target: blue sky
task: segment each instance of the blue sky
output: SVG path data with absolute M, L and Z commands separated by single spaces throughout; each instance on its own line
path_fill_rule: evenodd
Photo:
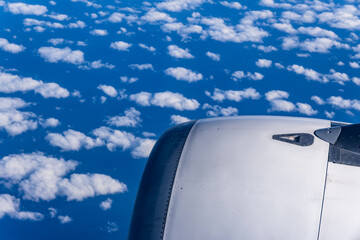
M 268 0 L 236 2 L 203 0 L 133 1 L 103 1 L 68 0 L 64 1 L 0 1 L 0 176 L 0 239 L 126 239 L 138 186 L 148 154 L 159 135 L 172 125 L 192 119 L 212 117 L 244 115 L 279 115 L 318 118 L 349 122 L 359 122 L 360 52 L 359 36 L 360 22 L 360 3 L 355 0 L 334 2 L 308 1 L 276 1 Z

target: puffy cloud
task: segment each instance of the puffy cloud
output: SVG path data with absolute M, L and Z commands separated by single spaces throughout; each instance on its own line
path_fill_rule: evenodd
M 96 36 L 104 36 L 108 35 L 108 34 L 107 30 L 101 29 L 95 29 L 91 31 L 90 30 L 90 34 Z
M 109 198 L 108 197 L 105 201 L 101 202 L 99 206 L 101 206 L 99 207 L 105 211 L 108 210 L 112 207 L 112 204 L 113 200 Z
M 35 212 L 24 211 L 20 211 L 20 199 L 16 198 L 15 197 L 8 194 L 0 194 L 0 219 L 7 215 L 12 218 L 22 220 L 28 220 L 39 221 L 43 219 L 44 217 L 41 213 Z
M 335 112 L 331 111 L 331 112 L 326 111 L 324 112 L 327 118 L 331 119 L 335 116 Z
M 227 116 L 236 116 L 238 113 L 238 109 L 231 107 L 224 108 L 219 106 L 220 105 L 213 105 L 213 106 L 206 103 L 205 103 L 202 108 L 205 110 L 209 110 L 206 113 L 207 116 L 210 117 Z
M 26 18 L 23 20 L 23 24 L 28 27 L 32 26 L 45 27 L 45 26 L 50 28 L 59 29 L 63 29 L 67 26 L 64 26 L 63 24 L 55 22 L 43 21 L 38 20 L 36 19 Z
M 274 0 L 261 0 L 259 4 L 263 6 L 275 8 L 283 8 L 288 9 L 286 8 L 291 8 L 291 4 L 287 3 L 275 3 Z
M 175 45 L 170 45 L 166 48 L 168 48 L 168 51 L 169 55 L 175 58 L 191 59 L 195 57 L 190 53 L 189 54 L 189 49 L 183 49 Z
M 213 60 L 216 61 L 220 61 L 220 54 L 213 53 L 209 51 L 207 51 L 206 53 L 206 57 L 207 56 Z
M 272 90 L 266 93 L 265 94 L 266 100 L 271 101 L 277 99 L 288 98 L 289 96 L 288 92 L 279 90 Z
M 332 96 L 327 99 L 327 103 L 333 106 L 333 107 L 337 107 L 337 108 L 350 110 L 351 109 L 355 110 L 360 111 L 360 101 L 356 99 L 344 99 L 340 96 Z
M 324 78 L 331 79 L 335 82 L 340 83 L 338 84 L 344 85 L 344 82 L 350 81 L 350 79 L 346 73 L 344 73 L 336 72 L 335 70 L 331 69 L 329 74 L 324 75 Z
M 153 94 L 146 92 L 142 92 L 135 94 L 130 95 L 129 98 L 132 101 L 134 101 L 139 104 L 143 106 L 149 106 L 153 105 L 155 106 L 173 108 L 177 110 L 183 111 L 184 110 L 196 110 L 199 106 L 200 105 L 197 100 L 193 99 L 189 99 L 183 96 L 182 94 L 165 91 L 166 92 L 161 92 Z
M 118 148 L 120 147 L 124 150 L 125 150 L 137 144 L 137 140 L 134 135 L 125 131 L 121 131 L 112 129 L 107 127 L 101 127 L 94 130 L 93 130 L 92 134 L 97 137 L 96 140 L 105 144 L 109 151 L 114 151 Z
M 147 158 L 149 155 L 152 149 L 155 144 L 156 141 L 152 139 L 139 139 L 138 146 L 134 148 L 131 152 L 132 157 L 135 158 Z
M 281 111 L 279 112 L 294 112 L 296 111 L 302 114 L 309 116 L 314 115 L 318 113 L 319 112 L 313 109 L 312 109 L 311 105 L 310 105 L 306 103 L 301 103 L 299 102 L 295 104 L 287 100 L 283 100 L 288 98 L 289 97 L 289 93 L 279 90 L 271 90 L 265 94 L 266 98 L 269 102 L 270 103 L 270 107 L 267 112 Z
M 325 101 L 321 98 L 318 96 L 312 96 L 311 99 L 312 100 L 317 104 L 320 105 L 324 105 L 325 103 Z
M 179 124 L 185 122 L 191 121 L 192 120 L 188 118 L 183 116 L 177 115 L 171 115 L 171 123 L 174 124 Z
M 271 60 L 263 59 L 259 59 L 256 61 L 256 65 L 259 67 L 263 68 L 267 68 L 271 67 L 272 63 L 272 62 Z
M 242 9 L 246 9 L 246 7 L 241 5 L 239 2 L 233 2 L 224 1 L 220 2 L 220 4 L 226 7 L 236 9 L 238 10 Z
M 352 5 L 343 5 L 339 8 L 335 8 L 333 11 L 329 12 L 324 12 L 320 14 L 317 16 L 321 24 L 322 23 L 326 23 L 330 25 L 331 27 L 343 29 L 354 30 L 359 30 L 360 26 L 359 11 L 357 7 Z
M 81 69 L 87 70 L 91 69 L 95 69 L 106 68 L 111 69 L 115 68 L 115 65 L 114 65 L 107 63 L 103 63 L 102 60 L 96 60 L 98 61 L 89 62 L 85 65 L 78 67 Z
M 300 14 L 294 12 L 288 11 L 286 11 L 282 12 L 282 18 L 287 20 L 291 20 L 299 22 L 307 23 L 311 23 L 315 22 L 316 18 L 316 13 L 312 10 L 307 10 Z
M 104 142 L 100 139 L 94 139 L 90 137 L 89 137 L 82 133 L 71 129 L 69 129 L 62 134 L 56 133 L 50 133 L 46 136 L 46 140 L 53 146 L 60 147 L 62 150 L 67 151 L 77 151 L 84 147 L 87 149 L 90 149 L 95 147 L 104 145 Z
M 185 68 L 181 67 L 177 67 L 175 68 L 169 68 L 165 70 L 165 73 L 170 76 L 174 77 L 175 79 L 190 82 L 196 82 L 203 79 L 203 75 L 201 73 L 197 73 Z
M 356 62 L 349 62 L 350 67 L 356 69 L 360 68 L 360 65 Z
M 7 39 L 1 38 L 0 39 L 0 48 L 4 51 L 9 52 L 15 54 L 21 52 L 25 50 L 25 47 L 22 45 L 18 45 L 13 43 L 9 43 Z
M 146 70 L 152 70 L 154 69 L 152 65 L 153 64 L 147 63 L 145 64 L 132 64 L 128 65 L 131 69 Z
M 127 191 L 126 185 L 122 183 L 115 179 L 103 174 L 72 174 L 69 179 L 66 178 L 61 180 L 58 184 L 60 189 L 61 193 L 66 196 L 68 201 L 74 200 L 81 201 L 86 198 L 102 195 L 121 193 Z
M 46 156 L 41 153 L 33 153 L 29 154 L 14 154 L 3 157 L 0 161 L 0 177 L 4 183 L 18 186 L 18 190 L 23 194 L 23 198 L 34 201 L 44 200 L 48 201 L 54 199 L 58 196 L 65 196 L 68 201 L 75 200 L 80 201 L 86 198 L 102 195 L 121 193 L 127 190 L 126 185 L 111 177 L 103 174 L 71 174 L 69 178 L 64 178 L 69 172 L 74 170 L 78 164 L 76 161 L 60 159 Z
M 360 78 L 356 77 L 353 77 L 352 80 L 356 85 L 360 86 Z
M 107 123 L 110 125 L 120 127 L 124 126 L 127 127 L 136 127 L 142 121 L 140 117 L 141 113 L 134 108 L 132 107 L 124 111 L 124 116 L 115 116 L 108 119 Z
M 260 98 L 261 94 L 255 90 L 257 89 L 252 88 L 248 88 L 241 91 L 235 90 L 226 90 L 226 91 L 215 88 L 213 94 L 205 90 L 205 94 L 215 101 L 221 102 L 225 100 L 228 100 L 238 102 L 242 101 L 244 99 L 251 99 L 256 100 Z
M 34 5 L 18 2 L 16 3 L 8 3 L 7 6 L 9 11 L 13 14 L 33 15 L 41 15 L 45 14 L 48 10 L 46 6 L 40 5 Z
M 22 92 L 33 91 L 40 94 L 45 98 L 65 98 L 69 96 L 69 91 L 66 89 L 61 87 L 55 83 L 45 83 L 41 81 L 33 79 L 29 77 L 23 78 L 19 76 L 8 73 L 0 72 L 0 92 L 7 93 L 12 93 L 21 91 Z
M 44 128 L 51 127 L 55 127 L 59 125 L 60 125 L 60 121 L 58 119 L 54 118 L 49 118 L 45 120 L 46 121 L 41 122 L 41 124 Z
M 322 77 L 322 74 L 319 73 L 312 69 L 309 69 L 305 68 L 302 66 L 294 64 L 287 67 L 287 70 L 290 71 L 295 72 L 295 73 L 300 75 L 304 75 L 306 79 L 316 81 L 323 82 L 325 83 L 329 81 L 327 79 Z
M 163 22 L 174 22 L 175 20 L 175 19 L 171 17 L 166 13 L 157 11 L 156 9 L 152 8 L 145 14 L 145 15 L 141 17 L 141 21 L 142 20 L 146 22 L 152 23 Z
M 156 7 L 161 10 L 165 10 L 173 12 L 180 12 L 184 10 L 188 10 L 192 9 L 192 10 L 206 2 L 208 1 L 206 0 L 168 0 L 156 4 Z
M 85 22 L 79 20 L 74 23 L 69 23 L 68 26 L 70 28 L 79 28 L 83 29 L 85 26 L 86 28 L 86 26 Z
M 289 23 L 283 22 L 285 23 L 273 23 L 272 26 L 274 28 L 280 31 L 281 31 L 291 34 L 296 34 L 297 32 L 297 30 L 293 28 L 293 26 Z
M 264 76 L 260 73 L 257 72 L 253 73 L 247 72 L 246 74 L 242 71 L 236 71 L 231 75 L 231 79 L 235 81 L 236 81 L 240 79 L 246 78 L 252 80 L 262 80 Z
M 74 42 L 72 41 L 66 40 L 62 38 L 51 38 L 53 39 L 49 39 L 48 42 L 55 46 L 62 44 L 71 44 Z
M 108 21 L 114 23 L 118 23 L 122 21 L 122 20 L 125 16 L 125 14 L 120 13 L 116 12 L 114 13 L 113 13 L 108 17 Z
M 151 52 L 155 52 L 156 50 L 157 49 L 152 46 L 148 46 L 144 44 L 140 43 L 138 44 L 139 46 L 140 47 L 147 50 Z
M 120 76 L 120 80 L 124 83 L 133 83 L 139 80 L 137 79 L 139 78 L 133 77 L 122 76 L 121 78 Z
M 273 46 L 269 46 L 259 45 L 258 46 L 254 45 L 252 46 L 257 48 L 257 49 L 266 53 L 274 51 L 277 51 L 277 48 Z
M 48 62 L 55 63 L 62 62 L 69 63 L 77 65 L 84 63 L 84 54 L 82 51 L 78 50 L 72 50 L 68 47 L 63 48 L 47 47 L 40 47 L 38 50 L 39 55 L 43 58 Z
M 339 37 L 332 31 L 326 30 L 319 27 L 300 27 L 299 29 L 298 27 L 298 32 L 304 34 L 310 35 L 314 37 L 323 37 L 327 38 L 338 39 Z
M 99 84 L 98 89 L 101 90 L 107 95 L 111 97 L 115 97 L 118 96 L 118 92 L 117 91 L 114 87 L 107 85 L 100 85 Z
M 350 49 L 350 47 L 348 44 L 344 44 L 337 41 L 333 39 L 324 37 L 312 39 L 307 39 L 303 42 L 299 41 L 298 37 L 287 37 L 283 38 L 282 48 L 285 50 L 290 50 L 295 48 L 299 48 L 305 51 L 311 52 L 324 53 L 328 53 L 330 49 L 334 47 L 339 49 L 342 48 L 346 49 Z
M 204 37 L 209 35 L 212 39 L 223 42 L 234 42 L 238 43 L 245 42 L 261 42 L 263 38 L 269 36 L 268 32 L 253 25 L 256 20 L 261 19 L 272 17 L 272 13 L 267 10 L 263 11 L 252 11 L 247 13 L 245 17 L 241 20 L 239 24 L 235 26 L 227 25 L 223 19 L 214 17 L 202 17 L 198 19 L 196 17 L 193 21 L 198 22 L 209 27 L 202 31 Z
M 51 15 L 46 15 L 49 17 L 53 19 L 55 19 L 59 21 L 62 21 L 70 19 L 68 15 L 64 14 L 49 14 Z
M 63 224 L 71 222 L 73 219 L 70 217 L 66 215 L 64 216 L 60 215 L 59 217 L 58 215 L 58 218 L 61 224 Z
M 129 51 L 129 48 L 133 45 L 122 41 L 118 41 L 116 42 L 112 42 L 110 45 L 110 47 L 116 50 L 121 51 Z
M 148 92 L 142 92 L 135 94 L 131 94 L 129 97 L 129 98 L 131 101 L 135 101 L 138 104 L 142 106 L 151 106 L 151 102 L 152 94 Z
M 57 209 L 56 209 L 52 207 L 48 208 L 50 216 L 52 217 L 50 218 L 54 218 L 57 214 Z
M 175 22 L 171 23 L 167 23 L 162 25 L 161 28 L 164 32 L 172 32 L 174 31 L 178 33 L 183 39 L 187 39 L 188 38 L 190 34 L 199 34 L 203 33 L 203 28 L 199 25 L 193 24 L 185 25 L 182 23 L 178 22 Z

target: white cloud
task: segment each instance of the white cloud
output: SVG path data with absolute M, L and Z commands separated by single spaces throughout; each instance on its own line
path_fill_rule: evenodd
M 135 94 L 131 94 L 129 97 L 129 98 L 131 101 L 135 101 L 138 104 L 142 106 L 151 106 L 151 103 L 150 103 L 152 96 L 152 94 L 148 92 L 142 92 Z
M 331 69 L 329 74 L 324 75 L 324 78 L 331 79 L 335 82 L 341 85 L 344 85 L 344 82 L 350 81 L 350 79 L 346 73 L 344 73 L 336 72 L 335 70 Z
M 167 23 L 162 25 L 161 28 L 164 32 L 172 32 L 174 31 L 178 33 L 182 38 L 184 40 L 188 38 L 190 34 L 199 34 L 203 33 L 203 28 L 199 25 L 193 24 L 185 25 L 182 23 L 178 22 L 175 22 L 171 23 Z M 169 36 L 167 36 L 167 39 L 169 39 Z
M 147 158 L 149 155 L 152 149 L 155 144 L 156 141 L 152 139 L 139 139 L 138 146 L 134 148 L 131 152 L 132 157 L 135 158 Z
M 20 211 L 20 199 L 16 198 L 15 197 L 8 194 L 0 194 L 0 219 L 7 215 L 12 218 L 20 220 L 29 220 L 38 221 L 43 220 L 44 216 L 40 213 L 36 212 L 22 211 Z
M 266 53 L 274 51 L 277 51 L 277 48 L 273 46 L 268 46 L 260 45 L 256 47 L 257 49 L 262 51 Z
M 272 27 L 280 31 L 287 32 L 285 33 L 292 34 L 296 34 L 297 32 L 297 30 L 293 28 L 293 26 L 289 23 L 284 22 L 286 23 L 274 23 L 273 22 Z
M 111 97 L 115 97 L 118 96 L 118 92 L 117 91 L 114 87 L 107 85 L 99 85 L 97 88 L 102 91 L 107 95 Z
M 202 109 L 207 110 L 206 115 L 209 117 L 227 116 L 236 116 L 238 113 L 238 109 L 231 107 L 224 108 L 219 106 L 220 105 L 213 105 L 213 106 L 206 103 L 205 103 L 202 108 Z
M 209 51 L 207 51 L 206 53 L 206 57 L 207 56 L 213 60 L 216 61 L 220 61 L 220 54 L 213 53 Z
M 360 100 L 354 99 L 344 99 L 340 96 L 332 96 L 327 99 L 327 103 L 337 108 L 350 110 L 351 109 L 355 110 L 360 111 Z
M 164 22 L 174 22 L 175 20 L 175 19 L 171 17 L 166 13 L 157 11 L 156 9 L 152 8 L 145 14 L 145 15 L 141 17 L 141 20 L 151 23 Z
M 272 90 L 265 93 L 266 100 L 271 101 L 276 99 L 280 99 L 287 98 L 289 97 L 289 93 L 285 91 L 277 90 Z
M 33 91 L 40 94 L 45 98 L 65 98 L 69 96 L 69 91 L 66 89 L 61 87 L 55 83 L 45 83 L 41 81 L 33 79 L 29 77 L 23 78 L 19 76 L 8 73 L 0 72 L 0 92 L 7 93 L 12 93 L 21 91 L 22 92 Z
M 310 35 L 314 37 L 323 37 L 327 38 L 338 39 L 339 37 L 332 31 L 328 31 L 330 30 L 323 29 L 319 27 L 300 27 L 299 29 L 298 27 L 298 32 L 304 34 Z
M 183 116 L 177 115 L 171 115 L 171 123 L 174 124 L 178 124 L 190 121 L 192 120 L 188 118 Z
M 81 149 L 83 147 L 87 149 L 90 149 L 95 147 L 104 145 L 104 142 L 100 139 L 95 139 L 91 138 L 80 132 L 70 129 L 68 130 L 63 132 L 63 134 L 55 133 L 49 133 L 46 137 L 45 139 L 53 146 L 59 147 L 64 151 L 77 151 Z
M 139 78 L 133 77 L 121 76 L 120 79 L 123 83 L 133 83 L 139 80 L 137 79 Z
M 360 78 L 358 77 L 353 77 L 352 80 L 356 85 L 360 86 Z
M 45 47 L 40 47 L 38 50 L 39 55 L 43 58 L 48 62 L 55 63 L 62 62 L 69 63 L 77 65 L 84 63 L 84 54 L 82 51 L 78 50 L 71 50 L 71 49 L 67 47 L 63 48 Z
M 287 67 L 287 69 L 288 71 L 292 71 L 300 75 L 304 75 L 306 79 L 316 81 L 323 82 L 325 83 L 329 81 L 327 79 L 322 77 L 322 74 L 319 73 L 312 69 L 303 68 L 305 67 L 298 65 L 294 64 Z
M 257 72 L 253 73 L 247 72 L 246 74 L 242 71 L 236 71 L 231 75 L 231 79 L 235 81 L 245 78 L 252 80 L 262 80 L 264 76 L 260 73 Z
M 224 1 L 220 2 L 220 4 L 226 7 L 236 9 L 238 10 L 242 9 L 246 9 L 246 7 L 241 5 L 239 2 L 233 2 Z
M 141 113 L 134 108 L 132 107 L 124 111 L 124 116 L 115 116 L 108 119 L 107 123 L 112 126 L 121 127 L 123 126 L 128 127 L 137 127 L 141 121 L 142 121 L 140 117 Z
M 271 67 L 272 63 L 272 61 L 271 60 L 263 59 L 259 59 L 256 61 L 256 65 L 261 68 L 267 68 Z
M 317 13 L 316 13 L 312 10 L 307 10 L 300 14 L 294 12 L 288 11 L 286 11 L 282 12 L 282 18 L 287 20 L 291 20 L 302 23 L 314 23 L 316 19 Z
M 168 0 L 156 4 L 156 7 L 161 10 L 164 10 L 174 12 L 180 12 L 184 10 L 193 10 L 197 7 L 201 5 L 206 2 L 208 1 L 206 0 Z
M 60 215 L 59 217 L 58 215 L 58 218 L 62 225 L 63 224 L 68 223 L 72 221 L 73 219 L 70 217 L 66 215 L 64 216 Z
M 95 61 L 87 63 L 87 65 L 84 65 L 79 68 L 87 70 L 90 69 L 95 69 L 106 68 L 111 69 L 115 68 L 115 65 L 107 63 L 103 63 L 102 60 L 99 60 Z
M 72 41 L 66 40 L 62 38 L 51 38 L 53 39 L 49 39 L 48 42 L 55 46 L 62 44 L 71 44 L 74 42 Z
M 279 112 L 294 112 L 296 111 L 302 114 L 309 116 L 314 115 L 318 113 L 319 112 L 313 109 L 312 108 L 310 104 L 297 102 L 296 104 L 284 99 L 286 99 L 289 97 L 289 93 L 279 90 L 271 90 L 265 94 L 266 98 L 269 102 L 270 103 L 270 107 L 267 112 L 281 111 Z
M 104 36 L 108 35 L 108 34 L 107 30 L 101 29 L 95 29 L 91 31 L 90 30 L 90 34 L 96 36 Z
M 126 185 L 122 183 L 115 179 L 103 174 L 72 174 L 69 179 L 66 178 L 61 180 L 58 184 L 60 189 L 61 193 L 66 196 L 68 201 L 74 200 L 81 201 L 86 198 L 102 195 L 121 193 L 127 191 Z
M 116 12 L 114 13 L 113 13 L 109 16 L 108 21 L 112 22 L 113 23 L 118 23 L 122 21 L 122 20 L 125 16 L 125 14 L 120 13 Z
M 64 14 L 49 14 L 51 15 L 46 15 L 49 17 L 53 19 L 55 19 L 59 21 L 69 20 L 70 19 L 68 15 Z
M 196 82 L 203 79 L 203 75 L 200 73 L 194 72 L 189 69 L 188 69 L 181 67 L 178 67 L 174 68 L 169 68 L 165 70 L 165 73 L 168 75 L 173 77 L 178 80 L 186 81 L 190 83 L 192 82 Z
M 60 125 L 60 121 L 58 119 L 54 118 L 49 118 L 45 120 L 46 121 L 41 122 L 41 124 L 44 128 L 51 127 L 55 127 L 59 125 Z
M 350 47 L 348 44 L 344 44 L 337 41 L 333 39 L 324 37 L 312 39 L 307 39 L 303 42 L 299 41 L 298 37 L 284 37 L 283 39 L 282 48 L 285 50 L 290 50 L 294 48 L 299 48 L 305 51 L 311 52 L 324 53 L 328 53 L 330 49 L 334 47 L 339 49 L 343 48 L 344 49 L 350 49 Z
M 118 231 L 119 227 L 118 226 L 115 222 L 112 222 L 108 221 L 107 223 L 106 230 L 105 228 L 106 232 L 110 233 Z
M 86 28 L 86 26 L 85 22 L 79 20 L 74 23 L 69 23 L 68 26 L 70 28 L 79 28 L 83 29 L 85 26 Z
M 80 201 L 86 198 L 102 195 L 121 193 L 127 190 L 126 185 L 111 177 L 103 174 L 71 174 L 69 178 L 64 178 L 69 172 L 74 170 L 78 164 L 76 161 L 60 159 L 46 156 L 41 153 L 32 153 L 30 154 L 14 154 L 3 157 L 0 161 L 0 177 L 3 183 L 12 186 L 17 185 L 20 193 L 22 193 L 24 199 L 35 201 L 44 200 L 48 201 L 54 199 L 58 196 L 65 196 L 68 201 L 75 200 Z
M 57 209 L 53 208 L 54 207 L 50 207 L 48 208 L 49 212 L 50 215 L 52 219 L 53 218 L 57 215 Z
M 103 211 L 109 210 L 112 206 L 112 204 L 113 200 L 109 198 L 107 198 L 107 199 L 100 203 L 100 205 L 99 205 L 101 209 L 105 210 Z
M 48 11 L 46 7 L 47 6 L 39 5 L 34 5 L 18 2 L 16 3 L 8 3 L 7 6 L 9 11 L 13 14 L 33 15 L 38 15 L 36 16 L 42 15 Z
M 321 24 L 322 23 L 326 23 L 330 25 L 331 27 L 350 30 L 358 30 L 360 29 L 360 25 L 359 12 L 356 6 L 350 5 L 340 5 L 341 7 L 333 9 L 333 11 L 329 12 L 325 12 L 321 13 L 317 16 Z
M 165 92 L 161 92 L 153 94 L 146 92 L 142 92 L 135 94 L 130 95 L 129 99 L 143 106 L 149 106 L 153 105 L 155 106 L 173 108 L 177 110 L 183 111 L 184 110 L 196 110 L 199 106 L 200 105 L 197 100 L 193 99 L 189 99 L 181 95 L 183 94 L 166 91 Z
M 13 43 L 9 43 L 7 39 L 1 38 L 0 39 L 0 48 L 4 51 L 9 52 L 15 54 L 21 52 L 25 50 L 25 47 L 22 45 L 18 45 Z
M 247 88 L 241 91 L 235 90 L 226 90 L 226 91 L 215 88 L 213 94 L 205 90 L 205 94 L 215 101 L 221 102 L 225 100 L 228 100 L 238 102 L 242 101 L 244 99 L 251 99 L 256 100 L 260 98 L 261 94 L 255 90 L 257 89 L 251 88 Z
M 303 103 L 298 103 L 300 102 L 296 103 L 297 109 L 298 112 L 305 115 L 310 116 L 315 115 L 319 112 L 317 110 L 313 110 L 311 106 L 309 104 Z
M 112 129 L 107 127 L 99 127 L 101 128 L 94 129 L 92 132 L 93 135 L 97 137 L 96 141 L 104 142 L 109 151 L 114 151 L 118 148 L 120 147 L 124 150 L 128 149 L 132 147 L 138 143 L 137 140 L 134 135 L 125 131 L 121 131 Z
M 359 63 L 355 62 L 349 62 L 350 67 L 356 69 L 360 68 L 360 67 Z
M 283 8 L 288 9 L 286 8 L 291 8 L 291 4 L 287 3 L 275 3 L 274 0 L 261 0 L 259 4 L 263 6 L 275 8 Z
M 318 96 L 312 96 L 311 99 L 312 100 L 317 104 L 320 105 L 324 105 L 325 103 L 325 101 L 321 98 Z
M 324 112 L 327 118 L 331 119 L 335 116 L 335 112 L 331 111 L 331 112 L 326 111 Z
M 112 42 L 110 45 L 110 47 L 119 51 L 129 51 L 129 48 L 133 45 L 122 41 L 118 41 L 116 42 Z
M 145 64 L 132 64 L 128 65 L 131 69 L 146 70 L 152 70 L 154 69 L 152 65 L 153 64 L 147 63 Z
M 148 46 L 144 44 L 140 43 L 138 44 L 139 46 L 140 47 L 147 50 L 151 52 L 155 52 L 156 50 L 157 49 L 152 46 Z
M 166 48 L 168 49 L 168 54 L 173 57 L 176 58 L 191 59 L 195 57 L 190 53 L 189 54 L 189 49 L 183 49 L 175 45 L 170 45 Z

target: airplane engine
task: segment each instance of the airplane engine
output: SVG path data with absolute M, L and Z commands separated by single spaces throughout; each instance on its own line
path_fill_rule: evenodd
M 149 157 L 139 188 L 129 233 L 129 239 L 163 240 L 218 239 L 254 239 L 299 240 L 310 239 L 331 240 L 360 239 L 360 157 L 359 152 L 360 127 L 326 120 L 289 117 L 252 116 L 205 119 L 179 124 L 167 130 L 158 140 Z

